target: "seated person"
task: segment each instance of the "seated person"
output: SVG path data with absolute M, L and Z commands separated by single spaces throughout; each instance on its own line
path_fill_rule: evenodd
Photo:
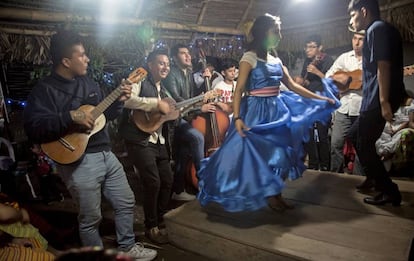
M 33 144 L 30 148 L 33 154 L 32 165 L 33 169 L 32 170 L 35 175 L 39 180 L 41 193 L 42 198 L 45 203 L 48 204 L 54 201 L 63 201 L 64 199 L 63 192 L 67 190 L 64 185 L 57 172 L 56 165 L 42 150 L 39 144 Z
M 205 89 L 204 82 L 205 84 L 204 71 L 208 69 L 211 75 L 212 76 L 208 79 L 210 80 L 211 88 L 214 88 L 219 82 L 223 80 L 223 77 L 219 72 L 215 71 L 215 67 L 211 64 L 207 64 L 207 68 L 203 68 L 193 74 L 194 79 L 196 86 L 196 88 L 201 90 L 201 92 L 203 92 L 208 91 Z
M 221 109 L 229 114 L 232 113 L 232 109 L 233 95 L 235 88 L 236 84 L 235 77 L 236 77 L 237 63 L 230 59 L 224 59 L 222 63 L 222 69 L 221 74 L 223 75 L 224 79 L 216 84 L 213 88 L 222 92 L 220 99 L 219 97 L 219 102 L 225 104 L 217 104 Z
M 24 209 L 20 208 L 18 204 L 14 202 L 12 205 L 7 205 L 0 202 L 0 260 L 14 260 L 18 261 L 31 260 L 39 260 L 46 261 L 56 259 L 53 253 L 47 251 L 48 247 L 47 241 L 42 237 L 37 229 L 30 224 L 30 220 L 28 212 Z
M 404 144 L 413 147 L 413 145 L 407 143 L 408 136 L 413 136 L 414 130 L 409 128 L 409 112 L 412 111 L 414 112 L 414 102 L 412 98 L 408 98 L 404 104 L 400 107 L 394 115 L 394 121 L 391 123 L 387 122 L 382 133 L 380 138 L 376 142 L 376 147 L 377 153 L 384 161 L 384 165 L 389 172 L 395 156 L 408 160 L 407 155 L 401 155 L 397 156 L 397 154 L 405 154 L 405 152 L 401 150 Z M 397 161 L 405 161 L 401 159 Z

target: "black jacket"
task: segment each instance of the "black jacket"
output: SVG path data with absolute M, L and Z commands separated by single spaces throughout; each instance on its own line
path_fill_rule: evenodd
M 91 105 L 96 106 L 104 99 L 102 91 L 97 83 L 85 76 L 77 77 L 73 80 L 69 80 L 62 77 L 55 73 L 52 74 L 39 81 L 30 93 L 24 112 L 24 127 L 30 141 L 34 143 L 43 143 L 53 141 L 65 135 L 73 123 L 69 111 L 78 109 L 82 105 Z M 106 125 L 102 130 L 90 137 L 85 153 L 91 152 L 108 151 L 111 149 L 108 131 Z M 118 116 L 122 110 L 123 103 L 116 101 L 104 112 L 107 121 L 112 120 Z
M 323 85 L 322 81 L 320 77 L 312 73 L 307 73 L 307 68 L 309 64 L 314 63 L 315 66 L 324 74 L 328 71 L 333 64 L 333 58 L 328 55 L 324 55 L 322 59 L 321 60 L 317 60 L 306 58 L 304 62 L 301 74 L 302 77 L 309 81 L 309 85 L 306 88 L 313 92 L 319 91 L 323 91 Z
M 172 98 L 178 102 L 194 97 L 195 90 L 196 86 L 191 70 L 188 70 L 186 75 L 178 66 L 172 66 L 170 71 L 167 77 L 163 82 L 166 88 L 172 96 Z
M 205 91 L 205 87 L 204 83 L 200 88 L 197 88 L 194 79 L 192 71 L 188 70 L 186 75 L 178 66 L 174 65 L 171 69 L 166 79 L 162 81 L 165 87 L 168 92 L 176 102 L 180 102 L 194 97 L 200 94 Z M 201 113 L 201 105 L 194 105 L 189 107 L 191 108 L 186 108 L 184 114 L 188 113 L 193 116 L 189 117 L 191 118 Z
M 124 108 L 123 114 L 119 128 L 119 133 L 127 142 L 137 144 L 144 146 L 148 145 L 150 134 L 142 131 L 138 128 L 131 118 L 131 110 Z M 158 97 L 158 91 L 156 86 L 150 74 L 141 84 L 141 89 L 139 95 L 141 97 Z M 173 137 L 171 136 L 174 127 L 173 122 L 167 122 L 163 124 L 163 136 L 166 138 L 168 145 Z M 163 84 L 161 83 L 160 97 L 163 98 L 167 97 Z

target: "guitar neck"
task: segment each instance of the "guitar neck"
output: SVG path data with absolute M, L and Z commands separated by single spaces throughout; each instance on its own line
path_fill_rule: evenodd
M 91 111 L 92 116 L 96 119 L 111 105 L 118 99 L 121 94 L 121 91 L 120 86 L 113 91 L 102 101 Z
M 186 107 L 202 100 L 203 100 L 203 99 L 205 95 L 204 94 L 200 94 L 202 95 L 199 95 L 184 101 L 182 101 L 176 104 L 175 106 L 177 109 L 181 108 Z

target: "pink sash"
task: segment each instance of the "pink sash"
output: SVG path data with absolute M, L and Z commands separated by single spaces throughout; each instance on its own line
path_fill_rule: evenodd
M 280 92 L 280 90 L 279 86 L 268 86 L 270 87 L 266 87 L 258 89 L 253 90 L 248 92 L 248 95 L 251 96 L 263 97 L 278 96 Z

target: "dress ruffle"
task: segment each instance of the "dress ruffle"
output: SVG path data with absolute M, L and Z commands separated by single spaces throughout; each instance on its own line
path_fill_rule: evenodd
M 323 79 L 325 90 L 323 95 L 335 100 L 336 104 L 330 104 L 326 101 L 306 98 L 290 91 L 282 91 L 279 96 L 264 97 L 246 96 L 242 98 L 241 104 L 240 115 L 244 122 L 250 129 L 245 132 L 246 136 L 242 137 L 238 134 L 233 122 L 230 126 L 226 137 L 220 148 L 209 158 L 204 159 L 201 164 L 201 168 L 198 174 L 199 180 L 199 192 L 197 196 L 202 206 L 212 202 L 220 204 L 227 211 L 232 212 L 257 210 L 267 205 L 267 197 L 279 194 L 283 188 L 285 179 L 293 180 L 299 178 L 305 170 L 304 160 L 305 154 L 303 145 L 309 138 L 309 130 L 315 121 L 327 124 L 331 114 L 340 104 L 335 95 L 337 91 L 336 87 L 331 80 Z

